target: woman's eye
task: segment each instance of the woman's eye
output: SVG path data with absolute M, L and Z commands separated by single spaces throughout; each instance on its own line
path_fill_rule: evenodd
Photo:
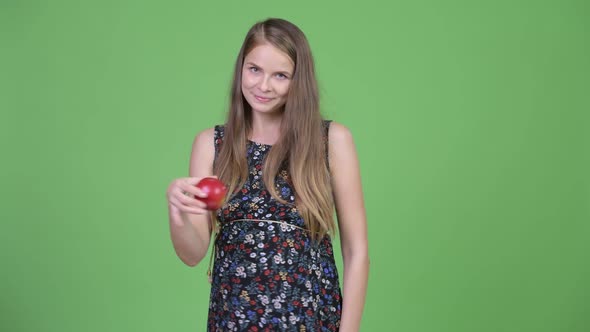
M 279 74 L 281 73 L 277 74 L 278 78 L 283 79 L 287 79 L 287 76 L 283 74 Z
M 251 67 L 249 68 L 251 72 L 257 72 L 258 70 L 259 69 L 255 67 Z

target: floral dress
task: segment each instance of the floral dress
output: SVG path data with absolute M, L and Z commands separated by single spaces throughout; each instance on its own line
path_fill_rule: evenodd
M 334 259 L 331 239 L 327 234 L 317 245 L 312 242 L 303 220 L 296 208 L 281 203 L 274 199 L 265 188 L 262 178 L 263 159 L 272 146 L 259 143 L 247 141 L 247 157 L 250 175 L 242 189 L 217 211 L 220 228 L 214 242 L 215 250 L 207 328 L 208 331 L 338 331 L 341 317 L 342 300 L 338 274 Z M 293 188 L 289 184 L 287 170 L 282 169 L 276 179 L 278 194 L 290 204 L 295 201 Z M 215 126 L 215 153 L 216 157 L 223 140 L 224 126 Z M 330 121 L 325 121 L 326 138 Z

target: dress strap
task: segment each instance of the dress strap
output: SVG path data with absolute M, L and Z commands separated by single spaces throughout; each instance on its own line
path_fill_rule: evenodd
M 326 163 L 328 170 L 330 170 L 329 157 L 329 130 L 332 120 L 324 120 L 324 130 L 325 128 L 324 137 L 325 150 L 326 158 Z
M 214 144 L 215 152 L 214 161 L 217 159 L 219 152 L 221 148 L 221 144 L 223 143 L 224 132 L 225 126 L 223 125 L 215 125 L 214 130 Z

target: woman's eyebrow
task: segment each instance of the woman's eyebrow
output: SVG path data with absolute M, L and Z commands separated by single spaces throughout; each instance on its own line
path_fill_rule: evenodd
M 281 73 L 290 75 L 292 74 L 289 70 L 285 69 L 281 69 L 277 71 L 277 73 Z M 253 62 L 249 61 L 245 63 L 247 64 L 245 65 L 251 65 L 259 68 L 263 68 L 262 67 Z

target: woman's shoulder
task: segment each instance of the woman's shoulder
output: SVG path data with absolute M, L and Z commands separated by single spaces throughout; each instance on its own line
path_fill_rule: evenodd
M 202 130 L 196 134 L 195 141 L 212 141 L 217 131 L 217 126 L 208 128 Z
M 328 137 L 329 165 L 330 164 L 332 168 L 337 166 L 339 163 L 350 159 L 350 157 L 356 154 L 356 149 L 351 131 L 348 127 L 333 120 L 329 128 Z
M 197 176 L 201 174 L 210 174 L 212 171 L 212 167 L 215 156 L 214 139 L 214 128 L 212 127 L 201 131 L 196 134 L 193 142 L 190 163 L 190 176 Z
M 201 153 L 209 151 L 213 151 L 214 146 L 215 134 L 215 129 L 216 128 L 213 127 L 202 130 L 195 135 L 193 142 L 193 152 L 200 151 Z
M 219 124 L 212 127 L 204 129 L 197 133 L 195 137 L 195 141 L 212 142 L 216 141 L 219 139 L 223 138 L 225 125 L 221 124 Z
M 328 133 L 330 144 L 334 143 L 339 144 L 345 143 L 348 141 L 352 141 L 352 133 L 348 127 L 338 122 L 331 120 L 325 120 L 326 125 L 329 129 Z

